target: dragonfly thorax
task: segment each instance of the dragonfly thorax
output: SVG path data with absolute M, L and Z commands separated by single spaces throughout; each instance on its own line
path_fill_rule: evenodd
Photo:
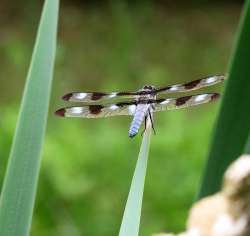
M 137 101 L 141 101 L 154 99 L 156 98 L 156 94 L 153 92 L 151 91 L 156 91 L 156 88 L 155 87 L 150 85 L 147 85 L 145 86 L 137 92 L 139 92 L 139 94 L 136 99 Z

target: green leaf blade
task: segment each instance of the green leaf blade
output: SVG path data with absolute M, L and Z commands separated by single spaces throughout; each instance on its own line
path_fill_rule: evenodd
M 221 184 L 223 174 L 231 162 L 241 155 L 246 144 L 250 128 L 250 111 L 249 107 L 250 95 L 250 72 L 249 68 L 250 48 L 250 1 L 247 1 L 243 13 L 240 24 L 240 29 L 236 45 L 235 50 L 232 56 L 229 68 L 229 75 L 217 123 L 214 136 L 212 143 L 204 176 L 199 196 L 201 198 L 219 191 Z
M 138 159 L 134 173 L 127 201 L 120 229 L 119 236 L 139 236 L 139 231 L 141 212 L 143 195 L 145 178 L 146 174 L 148 156 L 150 144 L 151 131 L 151 127 L 147 121 L 147 128 L 144 133 L 142 142 L 139 154 Z
M 43 11 L 35 45 L 33 52 L 31 63 L 25 87 L 19 115 L 19 117 L 6 174 L 4 181 L 0 202 L 0 235 L 9 236 L 23 236 L 29 234 L 34 204 L 40 164 L 40 156 L 43 143 L 46 125 L 52 79 L 56 47 L 56 41 L 59 1 L 55 0 L 51 1 L 47 0 L 44 5 Z

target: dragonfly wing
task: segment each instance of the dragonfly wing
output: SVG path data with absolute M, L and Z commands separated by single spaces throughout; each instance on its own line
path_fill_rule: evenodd
M 136 109 L 136 105 L 132 103 L 118 103 L 120 104 L 106 105 L 108 106 L 100 105 L 96 105 L 76 106 L 62 108 L 56 111 L 55 114 L 60 116 L 67 117 L 91 118 L 98 118 L 114 116 L 125 115 L 134 115 Z
M 160 88 L 156 90 L 156 93 L 174 93 L 183 92 L 187 92 L 205 87 L 214 85 L 221 82 L 225 80 L 225 77 L 223 76 L 210 76 L 208 77 L 196 80 L 182 84 L 177 84 L 164 87 Z
M 156 100 L 156 102 L 154 105 L 154 112 L 161 111 L 177 109 L 189 107 L 211 102 L 219 98 L 219 94 L 217 93 L 203 93 L 205 94 L 193 95 L 176 98 L 160 99 Z
M 136 98 L 136 97 L 138 94 L 138 92 L 114 92 L 110 93 L 96 92 L 70 92 L 72 93 L 65 94 L 62 98 L 63 100 L 71 102 L 76 102 L 93 103 L 98 102 L 98 103 L 117 98 L 130 99 Z

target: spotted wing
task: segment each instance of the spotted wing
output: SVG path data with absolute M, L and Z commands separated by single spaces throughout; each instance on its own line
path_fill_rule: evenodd
M 99 118 L 112 116 L 125 115 L 134 115 L 134 113 L 136 109 L 136 104 L 132 102 L 130 103 L 121 103 L 110 105 L 95 105 L 77 106 L 62 108 L 56 111 L 55 114 L 59 116 L 65 117 L 69 117 L 90 118 Z
M 66 94 L 62 97 L 63 100 L 73 102 L 93 103 L 98 102 L 98 103 L 102 102 L 106 102 L 111 99 L 115 98 L 134 99 L 141 95 L 153 94 L 162 93 L 171 93 L 186 92 L 198 89 L 216 84 L 225 80 L 225 76 L 212 76 L 196 80 L 182 84 L 179 84 L 171 85 L 154 90 L 150 91 L 141 90 L 136 92 L 114 92 L 110 93 L 98 92 L 73 92 Z
M 208 77 L 181 84 L 172 85 L 160 88 L 156 90 L 156 93 L 174 93 L 183 92 L 187 92 L 205 87 L 214 85 L 221 82 L 225 80 L 225 77 L 223 76 L 210 76 Z
M 220 95 L 217 93 L 203 93 L 205 94 L 193 95 L 176 98 L 160 99 L 156 100 L 156 103 L 154 104 L 155 110 L 154 108 L 154 112 L 169 110 L 184 108 L 192 106 L 200 105 L 201 104 L 208 103 L 215 100 L 219 98 Z
M 73 92 L 66 94 L 62 97 L 63 100 L 73 102 L 93 103 L 98 102 L 98 103 L 107 101 L 116 98 L 120 98 L 118 97 L 125 99 L 125 98 L 129 99 L 133 99 L 135 98 L 143 92 L 114 92 L 110 93 L 96 92 Z M 149 94 L 149 93 L 150 92 L 146 93 Z

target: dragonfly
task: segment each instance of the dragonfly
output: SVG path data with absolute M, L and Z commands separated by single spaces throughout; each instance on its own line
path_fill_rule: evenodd
M 123 115 L 129 115 L 133 117 L 129 130 L 129 137 L 134 137 L 139 131 L 141 125 L 145 120 L 145 130 L 147 120 L 150 120 L 151 126 L 155 132 L 153 120 L 153 113 L 156 112 L 190 107 L 211 102 L 217 100 L 221 96 L 217 93 L 207 93 L 165 98 L 159 98 L 159 96 L 176 93 L 178 94 L 192 91 L 217 84 L 225 80 L 225 76 L 216 75 L 214 76 L 209 76 L 204 78 L 181 84 L 176 84 L 158 88 L 148 85 L 137 91 L 133 92 L 113 92 L 109 93 L 99 92 L 73 92 L 65 94 L 62 99 L 69 102 L 81 103 L 81 106 L 73 106 L 61 108 L 54 113 L 57 115 L 63 117 L 92 118 L 98 118 Z M 124 100 L 115 103 L 113 99 L 122 99 Z

